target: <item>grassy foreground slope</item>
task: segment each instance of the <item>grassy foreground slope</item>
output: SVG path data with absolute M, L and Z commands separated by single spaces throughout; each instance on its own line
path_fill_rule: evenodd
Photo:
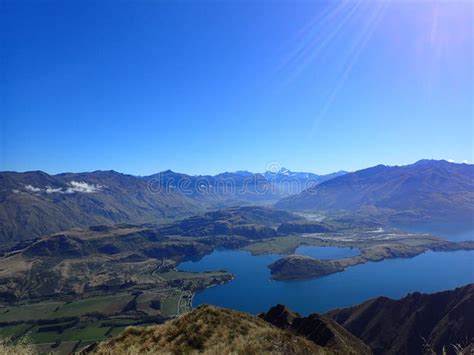
M 197 353 L 210 354 L 263 354 L 267 353 L 278 354 L 365 354 L 359 350 L 364 348 L 368 354 L 372 352 L 359 340 L 347 332 L 361 346 L 356 348 L 351 347 L 349 341 L 345 347 L 333 347 L 333 343 L 321 346 L 307 338 L 298 336 L 292 332 L 278 328 L 258 317 L 235 311 L 204 305 L 174 320 L 158 326 L 151 326 L 146 328 L 130 327 L 117 337 L 100 343 L 94 350 L 94 354 L 147 354 L 158 353 L 181 354 Z M 327 330 L 323 326 L 322 331 Z

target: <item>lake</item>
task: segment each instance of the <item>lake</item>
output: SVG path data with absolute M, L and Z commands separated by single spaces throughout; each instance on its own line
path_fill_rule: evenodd
M 402 225 L 398 224 L 393 226 L 394 227 L 401 230 L 414 233 L 427 233 L 452 241 L 457 241 L 474 240 L 474 220 L 469 223 L 432 223 L 426 224 L 406 225 Z
M 393 259 L 363 264 L 348 268 L 342 272 L 319 278 L 283 282 L 270 280 L 270 271 L 266 266 L 278 259 L 282 255 L 270 255 L 252 256 L 249 252 L 238 250 L 217 250 L 196 262 L 189 261 L 179 264 L 179 270 L 199 272 L 224 269 L 234 274 L 235 279 L 228 283 L 197 292 L 193 301 L 193 306 L 206 303 L 253 313 L 265 311 L 275 304 L 282 303 L 303 314 L 322 312 L 338 307 L 347 307 L 377 296 L 385 296 L 397 299 L 411 292 L 434 292 L 458 287 L 474 281 L 474 251 L 438 252 L 427 252 L 410 259 Z M 322 255 L 338 253 L 344 257 L 358 250 L 321 250 Z M 303 248 L 298 250 L 307 253 L 318 253 L 318 251 Z

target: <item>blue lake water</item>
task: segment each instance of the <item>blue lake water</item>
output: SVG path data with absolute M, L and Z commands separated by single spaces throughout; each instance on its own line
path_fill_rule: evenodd
M 303 314 L 326 311 L 333 308 L 350 306 L 378 296 L 387 296 L 393 298 L 400 298 L 411 292 L 434 292 L 458 287 L 474 281 L 474 251 L 438 252 L 427 252 L 411 259 L 394 259 L 368 263 L 348 268 L 344 271 L 321 278 L 284 282 L 270 280 L 270 272 L 267 266 L 282 256 L 274 255 L 253 256 L 247 252 L 239 250 L 218 250 L 196 262 L 188 261 L 180 264 L 179 269 L 189 271 L 227 270 L 235 275 L 235 279 L 226 284 L 206 289 L 195 294 L 193 306 L 205 303 L 255 313 L 265 311 L 277 303 L 282 303 Z
M 453 241 L 457 241 L 474 240 L 474 220 L 469 223 L 432 223 L 428 224 L 406 225 L 394 225 L 395 228 L 405 231 L 409 232 L 418 233 L 427 233 L 449 240 Z

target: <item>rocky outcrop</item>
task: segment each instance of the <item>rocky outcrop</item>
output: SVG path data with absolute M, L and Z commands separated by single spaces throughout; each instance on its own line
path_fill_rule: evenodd
M 326 349 L 330 349 L 332 354 L 372 354 L 370 348 L 359 339 L 350 333 L 341 326 L 331 319 L 318 314 L 312 314 L 304 318 L 297 313 L 290 310 L 284 305 L 273 306 L 268 312 L 258 315 L 263 319 L 272 324 L 278 327 L 289 331 L 296 335 L 303 336 L 319 346 Z
M 328 312 L 326 316 L 336 321 L 371 347 L 375 354 L 423 354 L 428 347 L 437 354 L 442 353 L 443 347 L 448 354 L 455 354 L 454 346 L 466 346 L 474 340 L 474 283 L 454 290 L 429 294 L 413 293 L 399 300 L 394 300 L 384 297 L 373 299 L 356 306 L 344 309 L 338 309 Z

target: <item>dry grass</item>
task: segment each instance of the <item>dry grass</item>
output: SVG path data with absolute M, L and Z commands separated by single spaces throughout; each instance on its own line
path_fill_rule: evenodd
M 8 339 L 0 339 L 0 355 L 34 355 L 38 354 L 34 347 L 25 339 L 18 341 L 20 342 L 13 343 Z
M 452 344 L 449 346 L 444 346 L 440 354 L 439 355 L 445 355 L 449 354 L 462 355 L 470 355 L 474 354 L 474 342 L 466 340 L 461 343 L 456 344 Z M 424 353 L 426 355 L 438 355 L 427 341 L 423 337 L 423 341 Z
M 474 354 L 474 344 L 472 343 L 467 345 L 459 344 L 453 344 L 452 347 L 456 355 L 469 355 Z
M 122 354 L 134 355 L 139 354 L 193 354 L 197 353 L 211 355 L 234 354 L 263 354 L 267 353 L 278 354 L 325 354 L 324 350 L 308 340 L 293 335 L 288 332 L 279 329 L 258 318 L 243 313 L 207 306 L 202 306 L 195 310 L 163 325 L 144 328 L 130 327 L 116 338 L 100 343 L 94 353 L 103 355 Z

